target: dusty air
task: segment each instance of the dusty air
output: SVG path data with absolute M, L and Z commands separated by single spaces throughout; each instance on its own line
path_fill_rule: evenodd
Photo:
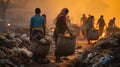
M 90 0 L 0 0 L 0 67 L 119 67 L 120 65 L 120 52 L 119 54 L 120 48 L 120 22 L 119 24 L 120 17 L 120 13 L 119 0 L 94 0 L 96 1 Z

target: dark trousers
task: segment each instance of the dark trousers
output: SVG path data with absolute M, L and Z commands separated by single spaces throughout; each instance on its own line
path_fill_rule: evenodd
M 44 33 L 42 31 L 38 30 L 33 30 L 30 35 L 30 41 L 36 34 L 38 37 L 39 38 L 43 38 L 44 37 Z

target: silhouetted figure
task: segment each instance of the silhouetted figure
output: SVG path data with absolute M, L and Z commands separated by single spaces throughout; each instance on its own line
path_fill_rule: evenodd
M 33 38 L 37 35 L 39 39 L 46 37 L 45 36 L 44 32 L 45 34 L 45 29 L 44 31 L 45 27 L 45 19 L 40 15 L 41 11 L 41 9 L 40 8 L 36 8 L 35 11 L 35 15 L 31 18 L 30 25 L 30 38 L 32 41 L 32 37 Z M 37 62 L 38 61 L 40 56 L 36 55 L 33 51 L 33 60 Z
M 90 40 L 88 38 L 88 33 L 89 35 L 88 31 L 92 30 L 94 27 L 94 19 L 95 21 L 94 16 L 91 16 L 87 19 L 86 24 L 86 30 L 87 36 L 88 44 L 90 44 Z
M 85 14 L 83 14 L 83 15 L 80 20 L 80 21 L 82 24 L 83 25 L 87 24 L 86 23 L 87 18 Z
M 46 22 L 46 14 L 42 14 L 42 18 L 43 16 Z
M 86 37 L 86 30 L 85 29 L 87 18 L 85 14 L 83 14 L 80 20 L 80 24 L 82 24 L 81 27 L 81 32 L 85 39 Z
M 97 24 L 99 27 L 99 31 L 100 37 L 102 35 L 104 28 L 106 25 L 104 20 L 103 15 L 101 15 L 97 22 Z
M 68 28 L 66 21 L 66 16 L 69 12 L 70 11 L 66 8 L 63 8 L 56 18 L 55 21 L 56 21 L 55 24 L 55 28 L 53 36 L 55 40 L 55 45 L 57 43 L 58 35 L 59 34 L 65 35 L 64 34 L 67 30 L 70 34 L 71 36 L 72 34 Z M 55 61 L 57 62 L 61 62 L 63 61 L 59 58 L 61 57 L 55 50 L 55 55 L 56 57 Z
M 92 16 L 91 14 L 88 14 L 88 18 Z
M 42 14 L 42 17 L 45 19 L 45 28 L 44 27 L 43 30 L 46 31 L 46 29 L 44 29 L 47 28 L 48 29 L 46 26 L 46 22 L 47 22 L 46 18 L 46 14 Z M 44 31 L 44 35 L 46 34 Z
M 114 16 L 113 19 L 110 20 L 108 24 L 108 27 L 115 27 L 116 26 L 115 21 L 116 18 Z
M 49 29 L 46 24 L 47 24 L 47 18 L 46 14 L 42 14 L 42 16 L 45 20 L 45 30 L 43 31 L 45 31 L 44 35 L 49 33 L 50 30 Z

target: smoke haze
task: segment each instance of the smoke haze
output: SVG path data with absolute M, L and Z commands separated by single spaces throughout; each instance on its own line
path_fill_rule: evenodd
M 29 14 L 27 17 L 27 20 L 29 20 L 32 15 L 33 17 L 34 13 L 34 9 L 37 7 L 41 8 L 43 14 L 44 12 L 47 16 L 47 23 L 51 25 L 50 26 L 52 25 L 54 19 L 60 11 L 62 8 L 67 7 L 69 10 L 69 15 L 71 19 L 72 23 L 77 23 L 77 24 L 81 23 L 79 21 L 83 13 L 87 15 L 85 16 L 88 16 L 88 14 L 94 15 L 95 17 L 95 22 L 97 22 L 97 21 L 100 16 L 100 15 L 104 15 L 105 20 L 106 24 L 108 23 L 109 19 L 114 18 L 112 17 L 116 17 L 116 23 L 119 24 L 120 16 L 120 8 L 119 6 L 120 0 L 13 0 L 12 3 L 16 3 L 17 1 L 17 5 L 18 3 L 20 7 L 20 4 L 22 8 L 19 9 L 24 9 L 25 12 L 24 12 L 26 15 Z M 14 8 L 9 8 L 12 9 Z M 16 9 L 15 7 L 14 9 Z

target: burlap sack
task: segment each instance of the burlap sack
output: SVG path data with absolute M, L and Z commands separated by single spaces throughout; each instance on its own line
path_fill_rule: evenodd
M 59 36 L 57 42 L 55 51 L 57 54 L 58 55 L 62 56 L 66 56 L 74 54 L 75 50 L 76 41 L 76 37 L 74 36 L 66 37 L 62 35 L 59 34 Z
M 32 41 L 32 46 L 31 44 L 30 50 L 35 54 L 40 56 L 45 57 L 48 53 L 50 46 L 51 43 L 48 41 L 46 41 L 50 43 L 46 44 L 43 44 L 39 41 L 41 40 L 36 40 Z
M 97 40 L 99 37 L 99 31 L 97 30 L 92 30 L 88 31 L 88 39 L 91 40 Z

